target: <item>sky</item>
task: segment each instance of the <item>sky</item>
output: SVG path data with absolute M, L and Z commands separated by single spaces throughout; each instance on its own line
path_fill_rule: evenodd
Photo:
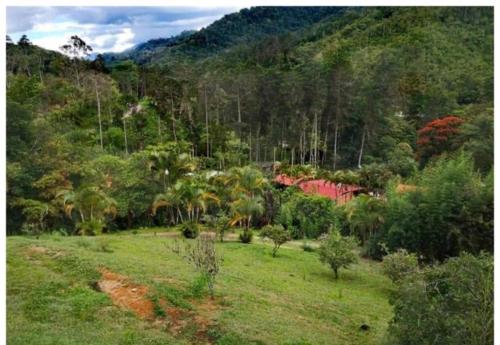
M 8 6 L 7 11 L 7 33 L 15 42 L 25 33 L 34 44 L 47 49 L 58 50 L 60 46 L 66 43 L 70 36 L 76 34 L 86 41 L 93 49 L 94 53 L 113 52 L 120 52 L 150 39 L 159 38 L 167 38 L 187 30 L 198 30 L 221 18 L 228 13 L 236 12 L 241 8 L 233 7 L 119 7 L 47 7 Z

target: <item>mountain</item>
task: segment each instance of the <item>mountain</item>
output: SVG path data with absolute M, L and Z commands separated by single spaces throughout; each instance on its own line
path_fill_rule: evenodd
M 163 50 L 169 47 L 172 47 L 179 44 L 195 33 L 197 32 L 193 30 L 189 31 L 183 31 L 181 34 L 165 38 L 152 39 L 146 42 L 137 45 L 120 53 L 106 53 L 102 55 L 107 63 L 125 60 L 132 60 L 140 64 L 149 62 L 154 55 L 161 54 Z
M 104 54 L 106 61 L 113 62 L 130 59 L 140 64 L 164 62 L 168 56 L 182 56 L 188 58 L 204 58 L 226 49 L 239 45 L 252 43 L 269 37 L 297 31 L 308 27 L 328 17 L 340 16 L 346 8 L 340 7 L 253 7 L 249 9 L 243 9 L 239 12 L 226 15 L 205 28 L 198 31 L 187 31 L 173 37 L 156 39 L 140 44 L 122 53 L 116 54 Z

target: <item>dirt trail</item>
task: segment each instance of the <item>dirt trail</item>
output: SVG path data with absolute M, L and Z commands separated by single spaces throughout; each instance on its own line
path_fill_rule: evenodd
M 99 290 L 109 295 L 113 302 L 120 307 L 134 311 L 140 318 L 154 320 L 154 306 L 151 300 L 147 298 L 148 290 L 147 286 L 138 285 L 129 283 L 126 277 L 120 275 L 104 269 L 100 271 L 102 275 L 101 280 L 97 283 Z
M 218 306 L 217 301 L 209 298 L 201 301 L 196 300 L 190 301 L 194 307 L 194 311 L 179 308 L 174 306 L 162 299 L 159 301 L 159 305 L 165 313 L 165 318 L 155 316 L 155 307 L 148 295 L 148 287 L 132 283 L 126 277 L 105 269 L 100 270 L 102 275 L 101 280 L 97 282 L 98 290 L 105 293 L 112 299 L 113 303 L 125 309 L 132 310 L 136 315 L 145 320 L 152 321 L 155 325 L 162 326 L 167 325 L 169 332 L 173 335 L 180 335 L 195 328 L 194 339 L 192 339 L 192 344 L 214 344 L 208 335 L 209 328 L 216 324 L 216 318 L 218 310 Z

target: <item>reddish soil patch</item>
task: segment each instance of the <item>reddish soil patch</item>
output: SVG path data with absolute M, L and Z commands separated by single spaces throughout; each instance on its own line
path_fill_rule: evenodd
M 144 319 L 154 319 L 154 307 L 152 301 L 147 298 L 148 288 L 145 286 L 129 283 L 127 278 L 112 272 L 105 269 L 101 269 L 102 279 L 98 282 L 98 286 L 101 291 L 109 295 L 113 302 L 120 307 L 132 310 L 140 317 Z
M 194 312 L 173 306 L 163 299 L 159 301 L 160 306 L 165 312 L 166 318 L 155 319 L 154 304 L 148 297 L 148 287 L 131 283 L 126 277 L 115 273 L 105 269 L 100 270 L 102 277 L 97 286 L 99 290 L 109 295 L 113 302 L 120 307 L 131 310 L 141 318 L 147 320 L 154 321 L 154 325 L 167 325 L 170 333 L 174 335 L 179 335 L 194 327 L 195 331 L 194 335 L 193 344 L 211 344 L 213 343 L 208 335 L 208 331 L 215 323 L 217 314 L 218 304 L 216 300 L 208 298 L 201 301 L 197 300 L 190 301 L 195 308 Z
M 48 248 L 44 247 L 35 246 L 31 246 L 30 248 L 29 246 L 28 253 L 31 254 L 44 254 L 48 252 Z
M 215 324 L 217 316 L 217 311 L 219 307 L 215 299 L 207 298 L 202 301 L 197 303 L 193 303 L 195 306 L 197 313 L 193 316 L 193 320 L 197 326 L 196 338 L 201 341 L 203 341 L 199 343 L 211 344 L 212 343 L 208 335 L 208 332 L 211 326 Z

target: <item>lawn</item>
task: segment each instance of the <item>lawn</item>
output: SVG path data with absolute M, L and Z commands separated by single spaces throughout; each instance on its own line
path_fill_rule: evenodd
M 224 258 L 223 266 L 216 284 L 216 296 L 214 301 L 199 292 L 199 274 L 180 257 L 166 247 L 174 242 L 174 237 L 162 233 L 160 228 L 156 233 L 142 232 L 92 237 L 43 236 L 39 239 L 23 237 L 9 237 L 7 241 L 7 336 L 9 345 L 24 344 L 195 344 L 200 343 L 227 344 L 378 344 L 383 340 L 392 312 L 388 302 L 391 286 L 390 281 L 381 275 L 379 263 L 365 260 L 347 270 L 342 270 L 339 278 L 336 282 L 329 268 L 321 264 L 316 253 L 303 251 L 296 242 L 280 249 L 277 259 L 271 256 L 271 246 L 258 239 L 249 246 L 232 241 L 217 245 Z M 141 319 L 131 311 L 116 306 L 107 294 L 95 288 L 95 282 L 102 278 L 99 270 L 103 268 L 128 278 L 130 283 L 148 287 L 148 297 L 155 305 L 155 320 Z M 163 312 L 167 304 L 184 316 L 189 315 L 176 332 L 172 332 L 171 314 Z M 200 320 L 210 319 L 204 337 L 200 337 Z M 359 329 L 364 323 L 370 327 L 367 331 Z

